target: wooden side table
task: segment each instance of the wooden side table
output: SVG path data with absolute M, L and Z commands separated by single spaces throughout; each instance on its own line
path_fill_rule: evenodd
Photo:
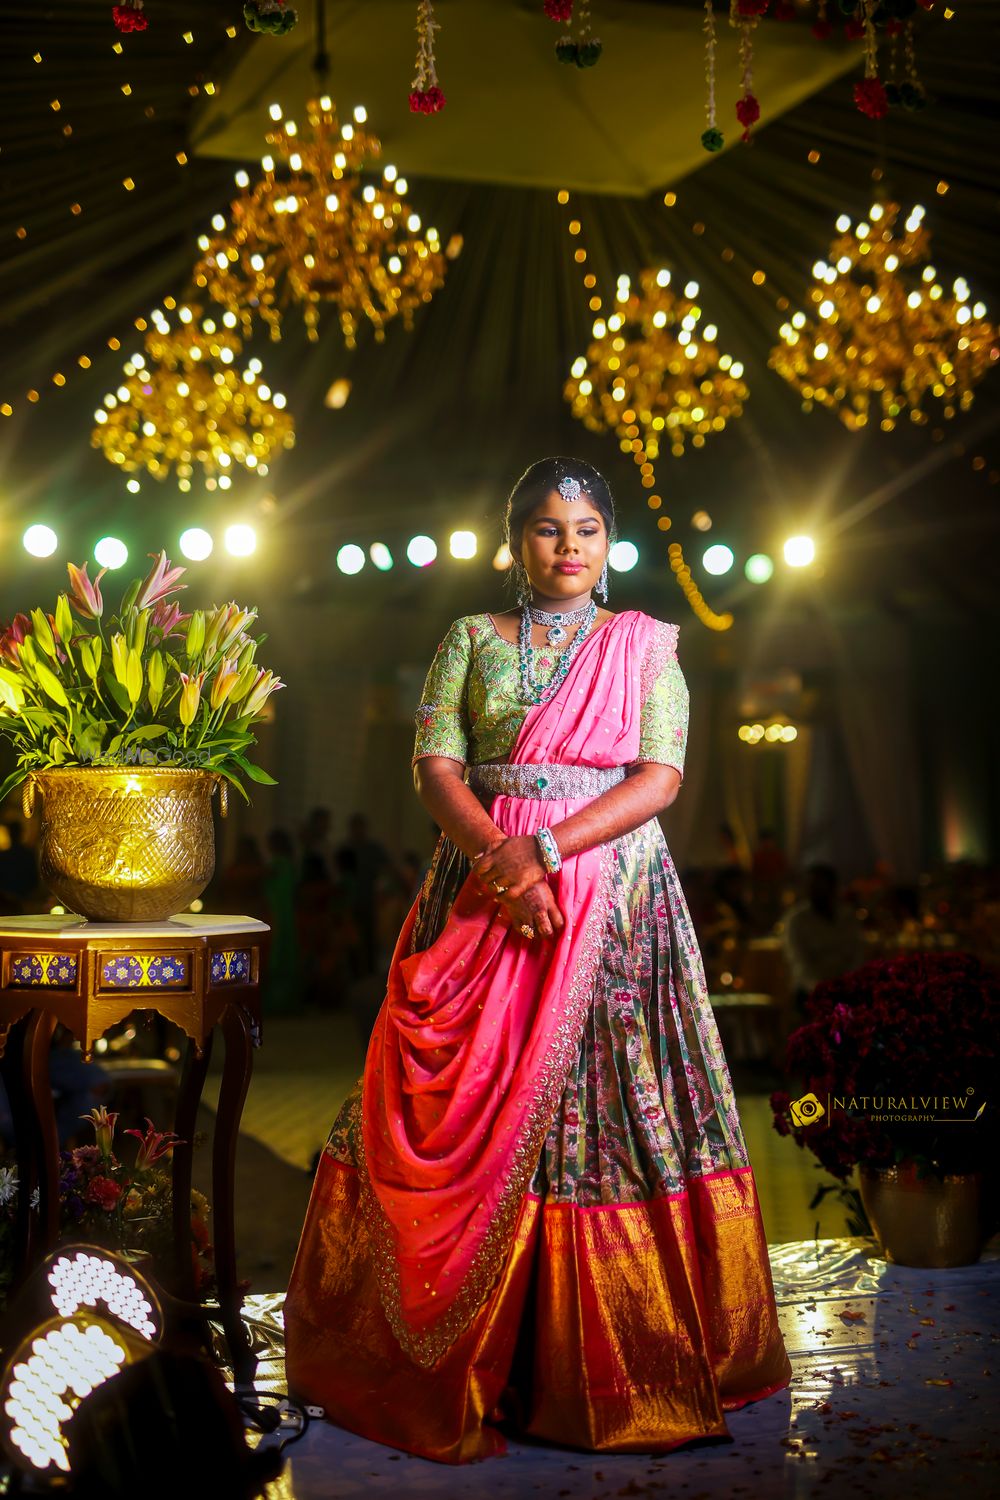
M 219 1309 L 237 1383 L 252 1383 L 254 1364 L 237 1289 L 234 1208 L 235 1153 L 240 1121 L 252 1071 L 252 1051 L 261 1041 L 260 970 L 270 928 L 250 917 L 183 914 L 162 922 L 127 924 L 89 922 L 75 915 L 43 915 L 0 919 L 0 1066 L 14 1121 L 19 1191 L 15 1240 L 15 1285 L 51 1249 L 59 1232 L 59 1146 L 49 1074 L 49 1050 L 57 1022 L 74 1034 L 89 1061 L 96 1040 L 135 1010 L 153 1010 L 185 1031 L 188 1038 L 173 1128 L 181 1140 L 172 1157 L 175 1296 L 196 1303 L 190 1217 L 193 1135 L 216 1027 L 223 1032 L 225 1055 L 212 1149 L 212 1206 Z M 30 1200 L 37 1186 L 39 1206 L 33 1211 Z

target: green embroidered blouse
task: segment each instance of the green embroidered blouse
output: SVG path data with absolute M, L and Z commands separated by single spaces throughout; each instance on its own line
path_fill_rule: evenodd
M 413 763 L 424 756 L 441 755 L 470 765 L 507 760 L 529 708 L 519 698 L 519 647 L 501 637 L 488 613 L 459 618 L 449 628 L 429 669 L 417 715 Z M 654 762 L 672 766 L 683 775 L 688 725 L 688 687 L 675 655 L 670 657 L 653 683 L 641 709 L 639 762 Z M 549 681 L 555 669 L 559 653 L 551 647 L 535 652 L 535 677 L 541 684 Z

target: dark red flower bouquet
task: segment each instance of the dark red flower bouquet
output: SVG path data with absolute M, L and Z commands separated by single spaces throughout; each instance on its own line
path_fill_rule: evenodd
M 998 1125 L 997 1056 L 1000 1027 L 1000 973 L 967 952 L 926 952 L 875 960 L 845 976 L 817 985 L 806 1005 L 807 1022 L 788 1037 L 785 1068 L 803 1081 L 797 1098 L 782 1090 L 771 1095 L 774 1129 L 813 1151 L 823 1167 L 844 1182 L 856 1164 L 880 1168 L 913 1159 L 921 1172 L 969 1172 L 994 1167 L 1000 1146 Z

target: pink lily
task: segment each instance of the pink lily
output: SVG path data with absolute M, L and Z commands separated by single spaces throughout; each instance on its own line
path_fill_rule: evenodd
M 97 1147 L 102 1158 L 106 1160 L 111 1157 L 113 1137 L 116 1123 L 119 1116 L 117 1112 L 109 1112 L 104 1105 L 93 1108 L 88 1114 L 79 1117 L 92 1124 L 95 1132 Z
M 213 711 L 217 709 L 227 701 L 238 681 L 240 673 L 235 658 L 222 658 L 212 684 L 210 695 L 210 705 Z
M 103 614 L 104 605 L 99 585 L 107 569 L 103 567 L 92 582 L 87 575 L 87 562 L 80 568 L 69 562 L 67 566 L 71 587 L 68 598 L 70 602 L 84 618 L 100 619 Z
M 271 693 L 284 687 L 284 683 L 271 672 L 261 669 L 258 674 L 243 704 L 241 717 L 258 715 L 263 709 Z
M 0 655 L 16 667 L 20 664 L 20 646 L 31 632 L 31 619 L 26 615 L 19 612 L 14 617 L 11 623 L 0 632 Z
M 161 598 L 156 604 L 150 618 L 151 628 L 159 633 L 162 640 L 171 635 L 190 619 L 190 614 L 183 614 L 177 601 L 167 602 Z
M 181 1143 L 181 1137 L 173 1133 L 157 1131 L 150 1119 L 146 1117 L 146 1132 L 135 1129 L 127 1130 L 125 1134 L 136 1138 L 140 1143 L 135 1165 L 138 1170 L 148 1169 L 161 1159 L 169 1154 L 175 1145 Z
M 165 551 L 161 549 L 159 555 L 149 554 L 156 562 L 144 582 L 135 605 L 140 609 L 152 605 L 176 590 L 187 586 L 176 582 L 186 570 L 183 566 L 171 567 L 167 559 Z
M 201 699 L 201 689 L 205 674 L 204 670 L 197 674 L 188 674 L 180 672 L 182 687 L 178 709 L 180 719 L 185 728 L 189 728 L 196 716 Z

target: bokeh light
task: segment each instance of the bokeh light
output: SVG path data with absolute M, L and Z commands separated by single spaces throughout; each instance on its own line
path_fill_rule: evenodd
M 452 533 L 449 540 L 449 549 L 453 558 L 464 560 L 468 560 L 475 557 L 477 550 L 477 538 L 474 532 L 466 530 L 459 530 Z
M 207 531 L 198 527 L 192 527 L 185 530 L 179 538 L 179 545 L 182 555 L 192 561 L 203 561 L 211 555 L 214 545 L 213 539 Z
M 638 550 L 634 543 L 626 540 L 621 540 L 613 544 L 609 550 L 608 559 L 609 566 L 619 572 L 628 572 L 636 566 L 639 556 Z
M 407 557 L 411 564 L 417 567 L 425 567 L 433 563 L 437 556 L 437 545 L 430 537 L 421 534 L 412 538 L 407 546 Z
M 812 563 L 815 557 L 815 545 L 813 539 L 805 535 L 796 535 L 786 540 L 783 550 L 784 559 L 790 567 L 804 567 Z
M 58 540 L 56 533 L 47 525 L 37 523 L 28 527 L 23 536 L 23 546 L 30 555 L 41 558 L 51 556 L 57 548 Z
M 363 569 L 366 560 L 364 550 L 356 544 L 347 544 L 340 547 L 338 551 L 336 560 L 338 569 L 345 574 L 352 575 L 359 573 Z
M 125 543 L 116 537 L 106 536 L 99 540 L 94 549 L 94 556 L 99 566 L 114 570 L 122 567 L 128 560 L 128 549 Z
M 224 535 L 224 541 L 226 549 L 233 557 L 246 557 L 252 555 L 256 549 L 257 543 L 256 533 L 253 527 L 245 523 L 235 523 L 227 528 Z
M 394 559 L 388 546 L 382 542 L 377 542 L 370 545 L 369 554 L 373 564 L 379 571 L 388 571 L 394 566 Z
M 761 553 L 757 553 L 750 556 L 746 561 L 744 570 L 747 580 L 755 584 L 763 584 L 770 580 L 774 571 L 774 563 L 769 555 Z
M 734 553 L 730 547 L 721 543 L 716 543 L 706 549 L 702 560 L 703 566 L 709 574 L 720 576 L 726 573 L 732 568 L 734 561 Z

